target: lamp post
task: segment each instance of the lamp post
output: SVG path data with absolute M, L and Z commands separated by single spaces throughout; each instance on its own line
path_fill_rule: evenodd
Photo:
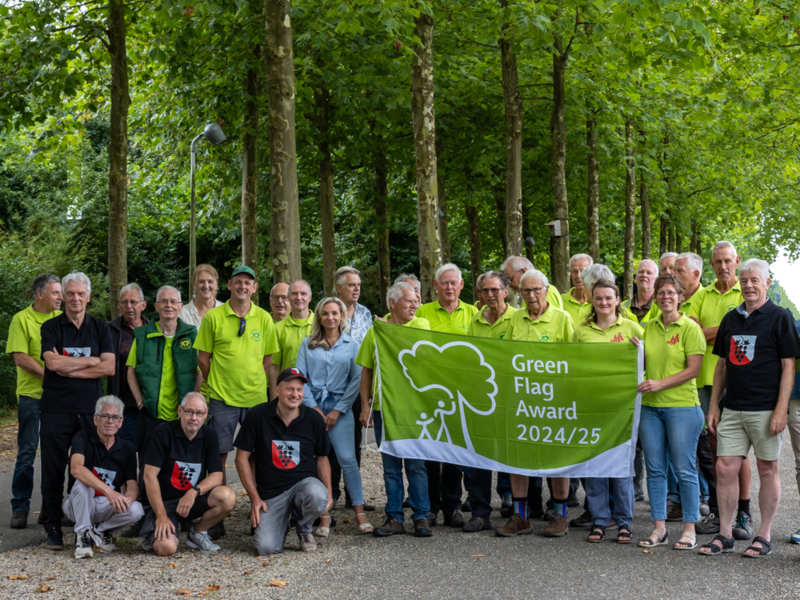
M 191 143 L 191 205 L 190 230 L 190 248 L 189 277 L 188 298 L 193 299 L 193 275 L 196 265 L 196 215 L 195 182 L 196 154 L 195 143 L 202 138 L 206 139 L 216 147 L 226 141 L 226 137 L 219 125 L 211 123 L 207 125 L 202 133 L 196 136 Z

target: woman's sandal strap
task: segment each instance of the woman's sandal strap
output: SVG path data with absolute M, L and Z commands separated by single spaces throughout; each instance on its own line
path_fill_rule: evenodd
M 753 542 L 760 542 L 762 547 L 757 547 L 752 544 L 745 549 L 744 555 L 753 558 L 759 558 L 764 557 L 768 555 L 772 552 L 772 543 L 760 536 L 754 538 Z M 749 550 L 756 551 L 758 554 L 749 554 L 747 551 Z

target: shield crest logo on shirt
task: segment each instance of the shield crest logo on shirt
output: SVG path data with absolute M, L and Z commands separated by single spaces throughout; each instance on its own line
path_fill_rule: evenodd
M 197 463 L 190 463 L 175 461 L 171 478 L 171 483 L 176 489 L 187 490 L 193 487 L 199 479 L 201 468 L 201 464 Z
M 113 489 L 114 489 L 113 481 L 116 475 L 115 471 L 104 469 L 97 467 L 93 467 L 92 471 L 94 475 L 104 483 Z M 94 490 L 96 496 L 106 496 L 97 490 Z
M 278 469 L 287 470 L 295 468 L 298 464 L 300 459 L 300 441 L 280 441 L 272 440 L 272 455 L 273 463 Z
M 731 337 L 729 358 L 732 363 L 738 365 L 745 365 L 753 361 L 757 336 L 750 336 L 740 335 Z

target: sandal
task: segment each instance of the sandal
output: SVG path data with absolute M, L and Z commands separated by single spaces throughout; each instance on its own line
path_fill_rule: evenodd
M 632 536 L 631 531 L 623 526 L 619 529 L 616 540 L 616 543 L 621 544 L 630 544 L 632 540 L 631 537 Z
M 638 542 L 638 546 L 646 548 L 664 545 L 668 544 L 668 533 L 665 531 L 662 537 L 658 530 L 654 529 L 650 535 L 654 535 L 659 539 L 653 540 L 649 537 L 645 539 Z
M 734 545 L 735 541 L 733 537 L 727 538 L 718 533 L 713 539 L 711 543 L 705 544 L 698 549 L 698 553 L 702 555 L 717 555 L 723 553 L 729 553 L 734 551 Z M 722 542 L 721 546 L 714 545 L 713 542 L 718 540 Z M 704 549 L 709 549 L 709 551 L 705 553 Z
M 373 527 L 367 519 L 367 522 L 358 525 L 360 533 L 365 535 L 373 533 Z M 356 513 L 356 521 L 358 521 L 358 517 L 361 516 L 366 517 L 364 512 L 360 513 Z
M 329 538 L 330 534 L 330 526 L 331 520 L 330 516 L 322 516 L 320 519 L 320 523 L 322 523 L 322 519 L 328 519 L 329 526 L 324 526 L 320 525 L 317 529 L 316 536 L 322 538 Z
M 761 543 L 761 547 L 756 547 L 752 544 L 746 548 L 744 555 L 745 557 L 754 558 L 762 558 L 768 556 L 772 551 L 772 543 L 760 536 L 756 536 L 753 541 Z M 746 550 L 754 550 L 758 552 L 757 554 L 748 554 Z
M 586 540 L 591 543 L 600 543 L 607 538 L 606 527 L 602 525 L 594 525 L 592 530 Z
M 692 532 L 683 532 L 680 538 L 687 538 L 691 540 L 691 543 L 680 541 L 680 539 L 674 544 L 673 549 L 681 551 L 682 550 L 692 550 L 697 548 L 696 534 Z

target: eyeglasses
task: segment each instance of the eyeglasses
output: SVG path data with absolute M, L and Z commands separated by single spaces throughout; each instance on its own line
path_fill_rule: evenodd
M 521 289 L 521 293 L 524 295 L 537 295 L 541 294 L 544 289 L 544 287 L 538 287 L 536 288 L 527 288 Z
M 159 303 L 165 305 L 178 305 L 182 303 L 178 300 L 169 299 L 166 299 L 157 301 Z
M 677 297 L 678 293 L 675 291 L 664 291 L 662 290 L 657 293 L 657 297 L 661 298 L 666 297 Z
M 238 333 L 238 337 L 242 337 L 245 331 L 246 327 L 246 321 L 244 318 L 240 317 L 240 327 Z
M 483 288 L 483 293 L 488 294 L 496 295 L 503 291 L 502 288 Z
M 204 417 L 207 413 L 207 411 L 195 411 L 189 410 L 182 408 L 183 413 L 186 415 L 190 418 L 204 418 Z
M 286 295 L 275 295 L 271 294 L 269 297 L 272 299 L 277 300 L 284 301 L 284 302 L 288 300 L 288 296 Z
M 125 301 L 120 300 L 118 304 L 122 306 L 135 306 L 141 303 L 142 301 L 129 300 Z
M 123 417 L 119 415 L 114 415 L 102 414 L 97 416 L 103 421 L 106 422 L 112 421 L 115 423 L 117 423 L 122 420 Z

